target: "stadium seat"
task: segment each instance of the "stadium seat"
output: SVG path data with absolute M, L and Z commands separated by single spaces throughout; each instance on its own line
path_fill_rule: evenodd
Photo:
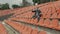
M 47 34 L 46 31 L 40 31 L 39 34 Z
M 38 34 L 38 30 L 32 30 L 32 33 L 30 34 Z
M 38 23 L 39 26 L 44 26 L 44 19 L 40 19 L 40 21 Z
M 58 18 L 57 15 L 57 13 L 53 13 L 51 16 L 52 19 L 55 18 L 53 19 Z
M 52 29 L 56 29 L 54 28 L 58 26 L 58 20 L 57 19 L 53 19 L 50 24 L 50 26 Z
M 60 20 L 60 14 L 59 14 L 57 16 Z
M 56 10 L 56 9 L 53 5 L 51 8 L 52 12 L 52 14 L 57 12 L 55 12 Z
M 50 23 L 51 23 L 49 19 L 45 19 L 47 20 L 44 20 L 44 23 L 45 27 L 49 27 Z

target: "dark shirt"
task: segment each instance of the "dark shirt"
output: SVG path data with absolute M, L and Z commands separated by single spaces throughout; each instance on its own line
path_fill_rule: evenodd
M 31 12 L 35 12 L 36 17 L 37 16 L 41 14 L 41 11 L 38 9 L 35 10 Z

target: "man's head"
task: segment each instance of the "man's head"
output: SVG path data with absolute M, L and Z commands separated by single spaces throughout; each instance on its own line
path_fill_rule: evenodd
M 38 3 L 35 3 L 35 5 L 38 5 Z

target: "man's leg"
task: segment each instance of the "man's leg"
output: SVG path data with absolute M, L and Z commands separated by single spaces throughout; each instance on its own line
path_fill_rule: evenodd
M 40 19 L 40 18 L 42 15 L 43 14 L 39 14 L 37 18 L 38 18 L 38 23 Z
M 43 14 L 39 14 L 40 18 L 42 15 Z
M 35 15 L 33 15 L 32 18 L 34 19 L 38 16 Z
M 37 17 L 35 16 L 31 17 L 34 19 Z
M 41 21 L 40 20 L 40 16 L 38 16 L 37 19 L 38 21 L 37 22 Z

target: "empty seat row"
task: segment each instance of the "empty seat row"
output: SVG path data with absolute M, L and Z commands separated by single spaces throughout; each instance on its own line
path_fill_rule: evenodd
M 38 29 L 32 29 L 32 28 L 19 23 L 20 22 L 16 22 L 9 20 L 5 20 L 5 23 L 9 24 L 11 26 L 15 29 L 21 33 L 19 34 L 48 34 L 44 31 L 38 31 Z
M 12 11 L 6 10 L 1 10 L 0 12 L 0 16 L 2 16 L 7 15 L 12 13 Z
M 42 26 L 54 29 L 59 30 L 60 30 L 59 27 L 60 29 L 60 25 L 58 19 L 51 19 L 53 20 L 47 19 L 40 19 L 39 23 L 38 21 L 37 23 L 37 19 L 33 19 L 23 18 L 17 17 L 15 18 L 11 18 L 11 20 L 21 21 L 27 23 L 31 24 L 36 25 Z M 57 29 L 57 28 L 58 28 L 59 29 Z
M 41 17 L 44 18 L 56 18 L 60 19 L 60 15 L 59 17 L 60 14 L 58 13 L 51 13 L 51 10 L 47 11 L 49 12 L 44 13 L 43 12 Z M 23 14 L 14 15 L 14 17 L 18 16 L 19 17 L 25 17 L 30 18 L 35 14 L 31 11 L 27 11 L 29 12 L 21 13 Z

